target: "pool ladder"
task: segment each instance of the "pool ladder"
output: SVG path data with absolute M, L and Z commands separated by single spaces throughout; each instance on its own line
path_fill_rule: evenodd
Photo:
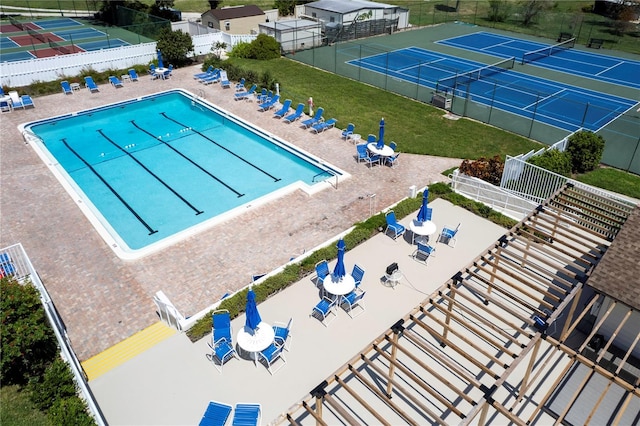
M 327 174 L 332 176 L 335 177 L 335 185 L 333 185 L 335 189 L 338 189 L 338 176 L 333 170 L 327 169 L 313 176 L 312 181 L 312 182 L 316 182 L 316 178 Z

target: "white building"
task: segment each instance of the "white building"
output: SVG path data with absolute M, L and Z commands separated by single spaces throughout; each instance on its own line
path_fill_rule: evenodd
M 319 22 L 306 19 L 290 19 L 290 20 L 267 22 L 259 24 L 259 32 L 274 37 L 280 44 L 283 51 L 288 52 L 319 46 L 323 44 L 322 26 Z

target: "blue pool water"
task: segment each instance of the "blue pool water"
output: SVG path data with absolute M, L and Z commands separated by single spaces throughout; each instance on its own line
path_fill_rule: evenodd
M 223 111 L 201 102 L 186 92 L 175 90 L 140 99 L 29 124 L 26 128 L 37 136 L 45 154 L 96 214 L 98 219 L 122 250 L 129 252 L 143 249 L 274 192 L 289 187 L 310 187 L 341 172 Z

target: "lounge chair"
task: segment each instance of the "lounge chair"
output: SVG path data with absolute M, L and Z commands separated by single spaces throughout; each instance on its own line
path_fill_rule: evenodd
M 246 91 L 245 83 L 245 79 L 244 78 L 240 78 L 242 79 L 235 85 L 235 91 L 238 92 Z
M 355 287 L 357 288 L 360 286 L 365 272 L 363 268 L 356 264 L 354 264 L 351 274 L 354 279 L 355 283 Z
M 214 401 L 210 401 L 204 414 L 198 426 L 224 426 L 232 411 L 232 406 L 222 403 Z
M 85 79 L 85 84 L 88 89 L 91 93 L 100 91 L 97 85 L 91 76 L 87 76 L 83 79 Z
M 209 76 L 214 72 L 214 68 L 211 64 L 205 72 L 197 73 L 193 75 L 194 79 L 198 80 Z
M 109 76 L 108 78 L 110 82 L 112 85 L 113 86 L 117 88 L 123 87 L 123 84 L 121 80 L 114 76 Z
M 9 91 L 8 94 L 11 100 L 12 105 L 13 109 L 20 108 L 24 109 L 28 106 L 34 106 L 33 101 L 29 95 L 25 95 L 19 96 L 17 91 Z
M 292 317 L 286 324 L 281 322 L 274 322 L 273 326 L 274 334 L 274 342 L 280 346 L 284 346 L 285 350 L 289 351 L 291 346 L 291 330 L 293 319 Z
M 268 98 L 267 93 L 268 93 L 266 88 L 262 88 L 260 94 L 256 94 L 256 98 L 258 103 L 265 103 Z
M 317 134 L 318 133 L 323 132 L 326 130 L 334 127 L 337 120 L 338 119 L 332 118 L 331 119 L 317 123 L 311 126 L 311 131 L 312 131 Z
M 348 123 L 347 128 L 342 131 L 341 137 L 346 140 L 352 137 L 355 128 L 354 124 L 350 123 Z
M 435 248 L 427 244 L 423 244 L 417 241 L 417 248 L 412 255 L 413 258 L 416 259 L 421 256 L 424 257 L 424 263 L 428 265 L 428 262 L 431 257 L 435 257 Z
M 206 85 L 219 82 L 221 78 L 221 70 L 216 68 L 212 73 L 199 79 L 200 82 Z
M 445 226 L 441 232 L 439 239 L 440 242 L 444 242 L 452 247 L 455 247 L 457 241 L 456 236 L 461 226 L 460 222 L 455 228 L 451 227 Z
M 129 69 L 128 72 L 130 79 L 132 82 L 140 80 L 139 79 L 139 77 L 135 69 Z
M 305 129 L 310 127 L 315 124 L 321 121 L 324 110 L 322 107 L 319 107 L 316 112 L 316 114 L 312 117 L 301 122 L 301 127 L 305 128 Z
M 269 347 L 258 353 L 258 358 L 260 362 L 264 361 L 267 368 L 272 376 L 276 372 L 286 364 L 286 360 L 282 354 L 283 347 L 272 343 Z M 278 359 L 282 360 L 282 364 L 274 370 L 273 365 Z
M 279 95 L 276 95 L 270 99 L 266 102 L 263 103 L 258 106 L 258 110 L 262 112 L 266 111 L 274 107 L 275 105 L 279 100 Z
M 394 211 L 388 211 L 385 216 L 387 225 L 385 232 L 386 235 L 389 231 L 393 231 L 393 239 L 396 240 L 400 236 L 404 234 L 406 230 L 405 227 L 397 222 L 396 217 Z
M 261 404 L 256 404 L 238 403 L 235 405 L 235 409 L 232 421 L 232 426 L 257 426 L 261 424 Z
M 356 288 L 357 289 L 346 295 L 341 296 L 339 304 L 347 313 L 352 319 L 364 312 L 366 308 L 365 307 L 363 299 L 366 293 L 360 289 Z M 356 307 L 360 308 L 359 313 L 354 311 Z
M 288 112 L 290 108 L 292 102 L 291 99 L 285 99 L 284 103 L 280 109 L 274 113 L 274 118 L 281 118 L 285 116 Z
M 225 88 L 229 88 L 231 87 L 231 83 L 228 79 L 227 72 L 223 70 L 220 73 L 220 87 Z
M 73 94 L 73 91 L 71 87 L 69 82 L 65 80 L 61 82 L 61 86 L 64 94 Z
M 245 100 L 253 96 L 254 93 L 257 88 L 257 84 L 253 84 L 249 90 L 245 92 L 235 93 L 234 96 L 234 100 Z
M 305 105 L 303 103 L 299 103 L 294 113 L 291 114 L 286 116 L 282 119 L 284 123 L 289 123 L 293 122 L 297 120 L 302 116 Z
M 232 337 L 232 333 L 229 310 L 215 310 L 212 315 L 213 322 L 212 339 L 208 344 L 211 350 L 210 358 L 215 367 L 222 373 L 223 366 L 228 360 L 237 356 L 235 349 L 233 348 Z
M 11 103 L 7 100 L 4 100 L 0 101 L 0 112 L 10 112 L 12 111 L 12 107 Z
M 312 310 L 311 316 L 318 318 L 322 324 L 326 327 L 337 317 L 335 310 L 337 299 L 333 300 L 325 296 Z M 328 319 L 330 314 L 332 314 L 335 316 L 330 320 Z
M 316 286 L 318 286 L 322 285 L 324 280 L 330 273 L 328 265 L 328 262 L 325 260 L 324 260 L 317 262 L 315 266 L 316 276 Z

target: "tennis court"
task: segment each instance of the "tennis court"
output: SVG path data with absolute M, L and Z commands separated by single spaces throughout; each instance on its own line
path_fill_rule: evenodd
M 395 78 L 466 98 L 471 97 L 474 102 L 497 108 L 565 130 L 572 132 L 581 128 L 596 131 L 600 129 L 633 107 L 637 101 L 585 89 L 509 70 L 514 65 L 515 57 L 490 66 L 481 63 L 427 50 L 415 46 L 349 61 L 350 65 L 389 75 Z
M 446 39 L 436 42 L 436 43 L 504 58 L 516 57 L 522 63 L 589 78 L 604 82 L 635 88 L 640 88 L 640 61 L 636 61 L 572 49 L 575 40 L 571 39 L 563 43 L 552 45 L 482 31 L 474 33 Z

